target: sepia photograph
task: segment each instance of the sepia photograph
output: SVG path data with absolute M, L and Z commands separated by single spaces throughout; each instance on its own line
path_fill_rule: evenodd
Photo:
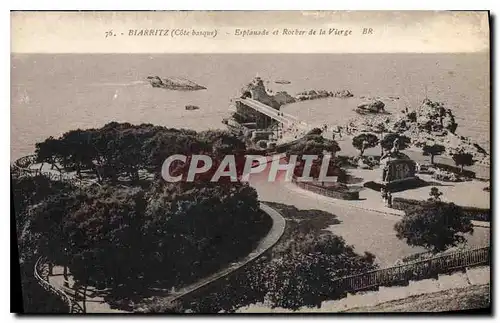
M 11 261 L 17 270 L 20 314 L 226 314 L 395 313 L 476 311 L 491 314 L 491 160 L 490 13 L 483 11 L 11 11 L 10 114 L 11 241 L 17 251 Z

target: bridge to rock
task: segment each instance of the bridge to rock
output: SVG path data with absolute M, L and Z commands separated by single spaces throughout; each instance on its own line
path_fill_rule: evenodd
M 297 117 L 275 109 L 271 107 L 256 100 L 249 98 L 235 98 L 232 102 L 238 102 L 263 114 L 287 126 L 296 126 L 300 128 L 306 129 L 308 126 L 305 122 L 301 122 Z

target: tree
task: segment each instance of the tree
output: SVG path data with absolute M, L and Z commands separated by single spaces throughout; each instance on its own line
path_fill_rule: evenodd
M 226 155 L 231 154 L 238 155 L 244 153 L 246 146 L 244 142 L 239 138 L 233 134 L 228 131 L 218 130 L 209 130 L 198 133 L 198 137 L 201 142 L 207 147 L 212 147 L 212 154 L 216 157 L 221 159 Z
M 464 166 L 472 166 L 475 162 L 473 158 L 473 155 L 469 153 L 459 152 L 460 153 L 453 154 L 452 158 L 457 166 L 461 166 L 460 167 L 462 173 L 463 171 Z
M 382 137 L 384 133 L 388 131 L 388 130 L 385 123 L 381 122 L 376 125 L 375 130 L 376 133 L 380 134 L 381 138 L 380 140 L 382 140 Z M 381 144 L 381 157 L 383 154 L 383 148 Z
M 13 205 L 15 212 L 15 218 L 20 255 L 19 256 L 21 262 L 34 260 L 33 257 L 39 254 L 41 246 L 40 242 L 46 242 L 46 232 L 51 230 L 48 226 L 39 232 L 33 232 L 33 223 L 37 221 L 36 211 L 37 207 L 43 205 L 46 200 L 52 196 L 58 195 L 62 191 L 71 191 L 75 189 L 72 185 L 66 182 L 53 181 L 42 175 L 30 177 L 12 177 Z M 49 220 L 42 225 L 52 225 Z M 46 216 L 54 216 L 55 214 L 51 213 Z
M 423 155 L 426 156 L 431 156 L 431 164 L 434 164 L 434 156 L 439 155 L 440 155 L 445 152 L 445 147 L 442 145 L 437 144 L 429 145 L 428 146 L 427 144 L 422 147 Z
M 406 214 L 399 222 L 395 224 L 398 239 L 406 239 L 407 244 L 411 246 L 421 246 L 435 253 L 443 251 L 450 247 L 455 246 L 465 241 L 464 234 L 473 233 L 473 226 L 470 219 L 467 217 L 462 208 L 452 203 L 432 202 L 424 205 L 415 207 L 409 210 Z
M 297 176 L 302 176 L 305 161 L 301 157 L 305 155 L 318 155 L 317 159 L 313 161 L 310 174 L 312 178 L 317 178 L 320 172 L 323 157 L 325 151 L 330 153 L 332 157 L 341 149 L 336 141 L 324 138 L 322 135 L 312 134 L 307 134 L 307 135 L 294 142 L 290 145 L 285 145 L 278 148 L 278 152 L 282 153 L 285 152 L 288 158 L 293 155 L 297 155 L 297 162 L 293 172 Z M 327 176 L 335 176 L 333 172 L 339 172 L 338 165 L 334 164 L 335 158 L 330 158 L 330 164 L 327 170 Z
M 281 307 L 295 310 L 303 306 L 320 306 L 323 300 L 340 298 L 344 291 L 340 290 L 332 291 L 330 283 L 334 279 L 376 269 L 375 256 L 367 252 L 363 255 L 356 254 L 353 248 L 345 243 L 343 238 L 330 234 L 310 234 L 299 235 L 278 251 L 280 255 L 275 255 L 271 261 L 263 266 L 258 273 L 260 280 L 267 291 L 266 300 L 271 303 L 273 307 Z
M 56 164 L 60 162 L 61 158 L 64 154 L 61 146 L 61 142 L 59 140 L 55 139 L 51 136 L 44 141 L 35 144 L 35 153 L 37 162 L 43 163 L 45 162 L 49 163 L 53 166 L 57 167 Z
M 393 148 L 394 141 L 399 138 L 399 149 L 402 150 L 407 149 L 411 143 L 411 139 L 409 137 L 395 133 L 389 133 L 382 139 L 380 143 L 383 149 L 387 151 Z
M 374 147 L 378 144 L 379 140 L 376 135 L 369 133 L 363 133 L 361 134 L 356 136 L 352 139 L 352 143 L 354 147 L 360 151 L 360 155 L 364 155 L 363 154 L 366 148 L 370 148 Z
M 65 249 L 69 247 L 68 237 L 65 231 L 65 227 L 68 217 L 79 205 L 79 194 L 74 191 L 68 193 L 64 192 L 52 195 L 48 197 L 33 207 L 31 217 L 31 221 L 28 228 L 29 232 L 33 234 L 39 234 L 40 237 L 37 248 L 40 253 L 47 257 L 51 262 L 66 266 L 68 265 L 69 259 L 67 259 Z
M 94 168 L 93 160 L 95 159 L 95 149 L 92 143 L 94 133 L 93 129 L 89 130 L 84 130 L 76 129 L 63 134 L 59 140 L 61 144 L 62 164 L 66 167 L 70 167 L 75 169 L 78 176 L 80 177 L 82 170 Z
M 430 197 L 428 200 L 431 201 L 435 202 L 439 202 L 440 201 L 440 197 L 443 195 L 442 191 L 441 193 L 437 187 L 432 187 L 429 193 Z
M 308 131 L 306 135 L 322 135 L 323 131 L 322 129 L 315 127 L 317 128 L 314 128 L 309 131 Z

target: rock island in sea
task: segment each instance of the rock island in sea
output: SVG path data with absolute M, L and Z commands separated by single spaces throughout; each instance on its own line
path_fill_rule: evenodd
M 188 91 L 203 90 L 207 88 L 191 81 L 183 78 L 175 77 L 169 77 L 161 78 L 158 76 L 148 76 L 147 79 L 153 87 L 158 88 L 162 88 L 171 90 Z

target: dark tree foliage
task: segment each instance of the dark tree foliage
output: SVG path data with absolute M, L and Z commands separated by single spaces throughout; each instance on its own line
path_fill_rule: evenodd
M 328 152 L 333 153 L 340 151 L 340 147 L 336 141 L 325 138 L 319 134 L 309 134 L 296 141 L 291 145 L 287 147 L 286 151 L 287 155 L 298 155 L 299 157 L 303 155 L 317 155 L 321 157 L 323 156 L 324 150 Z
M 147 191 L 140 188 L 108 186 L 50 197 L 34 208 L 31 232 L 41 235 L 44 253 L 60 265 L 67 264 L 77 282 L 84 286 L 112 287 L 114 293 L 120 293 L 122 289 L 137 290 L 158 283 L 166 288 L 183 286 L 211 273 L 240 256 L 248 254 L 253 248 L 256 241 L 269 230 L 270 223 L 265 215 L 260 212 L 255 190 L 245 184 L 220 185 L 220 183 L 183 183 L 171 184 L 159 182 Z
M 239 155 L 244 154 L 246 146 L 244 142 L 238 137 L 232 133 L 228 131 L 220 130 L 211 130 L 198 133 L 198 137 L 203 144 L 207 146 L 212 148 L 212 152 L 215 157 L 221 158 L 226 155 L 230 154 Z
M 406 214 L 395 226 L 398 239 L 405 239 L 408 245 L 415 246 L 421 246 L 433 252 L 438 252 L 443 251 L 450 247 L 455 246 L 465 241 L 464 234 L 469 233 L 473 233 L 473 227 L 470 219 L 464 213 L 462 208 L 452 203 L 446 203 L 435 201 L 421 206 L 417 206 L 409 210 Z
M 402 150 L 407 149 L 410 145 L 412 140 L 408 137 L 397 133 L 391 133 L 384 136 L 380 143 L 383 149 L 387 151 L 393 148 L 394 141 L 399 138 L 399 149 Z
M 378 144 L 379 140 L 376 135 L 369 133 L 363 133 L 361 134 L 356 136 L 352 139 L 352 143 L 354 147 L 360 151 L 360 155 L 363 155 L 365 149 L 374 147 Z
M 37 161 L 41 163 L 44 162 L 54 165 L 58 163 L 62 163 L 65 153 L 62 146 L 60 141 L 56 139 L 51 136 L 44 141 L 35 144 L 35 154 L 37 157 Z
M 38 235 L 31 231 L 33 224 L 32 209 L 47 199 L 58 194 L 62 191 L 71 191 L 76 188 L 67 183 L 57 181 L 53 181 L 44 176 L 39 175 L 31 177 L 12 177 L 13 200 L 15 215 L 18 243 L 20 254 L 20 262 L 28 261 L 39 253 L 38 247 L 39 239 Z
M 441 200 L 441 195 L 442 197 L 443 193 L 439 191 L 440 190 L 436 187 L 432 187 L 429 193 L 430 197 L 428 200 L 437 202 Z
M 323 132 L 324 131 L 319 128 L 314 128 L 310 130 L 307 134 L 308 135 L 321 135 Z
M 373 255 L 368 253 L 362 256 L 355 253 L 352 247 L 347 245 L 341 237 L 326 233 L 321 235 L 309 234 L 298 237 L 279 250 L 281 257 L 271 260 L 258 274 L 267 291 L 266 298 L 275 307 L 282 307 L 290 309 L 297 309 L 303 306 L 320 306 L 322 302 L 336 296 L 332 294 L 331 283 L 334 279 L 367 271 L 376 268 Z
M 288 158 L 293 155 L 297 155 L 297 162 L 294 171 L 295 176 L 302 176 L 305 162 L 302 158 L 305 155 L 314 155 L 318 156 L 316 160 L 314 160 L 311 169 L 310 176 L 314 178 L 318 178 L 321 169 L 323 157 L 325 152 L 332 154 L 334 156 L 341 149 L 336 141 L 324 138 L 323 136 L 316 134 L 307 134 L 307 135 L 293 143 L 291 146 L 287 147 L 286 154 Z M 327 172 L 327 176 L 344 176 L 345 172 L 339 166 L 334 157 L 332 157 L 328 166 Z
M 431 156 L 431 164 L 434 164 L 434 156 L 439 155 L 440 155 L 445 152 L 445 148 L 443 145 L 435 144 L 433 145 L 425 145 L 422 147 L 423 155 L 426 156 Z
M 454 161 L 457 166 L 460 166 L 461 171 L 463 174 L 463 170 L 464 166 L 472 166 L 475 162 L 473 158 L 473 155 L 469 153 L 460 152 L 455 154 L 452 157 Z
M 50 196 L 58 193 L 63 190 L 71 191 L 73 188 L 69 184 L 51 180 L 44 176 L 22 177 L 12 176 L 13 203 L 15 216 L 17 238 L 19 250 L 19 259 L 23 300 L 23 308 L 25 313 L 67 313 L 66 304 L 58 297 L 45 291 L 34 278 L 34 270 L 35 262 L 44 250 L 40 250 L 45 246 L 43 236 L 32 231 L 32 222 L 33 214 L 31 210 L 33 206 L 38 204 Z

